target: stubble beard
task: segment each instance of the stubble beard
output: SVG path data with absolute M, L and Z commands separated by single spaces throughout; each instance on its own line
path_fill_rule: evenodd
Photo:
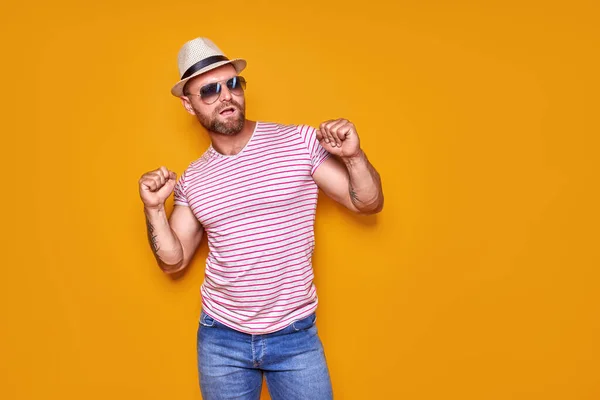
M 202 113 L 194 107 L 195 114 L 198 120 L 203 127 L 208 130 L 215 133 L 230 136 L 234 136 L 241 132 L 244 126 L 245 118 L 245 112 L 241 104 L 233 100 L 214 110 L 210 116 Z M 220 119 L 220 112 L 227 107 L 232 107 L 237 108 L 238 114 L 236 119 L 228 118 L 224 120 Z

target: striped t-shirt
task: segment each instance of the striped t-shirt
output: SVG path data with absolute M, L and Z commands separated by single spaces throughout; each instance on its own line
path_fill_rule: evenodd
M 318 193 L 318 188 L 312 177 L 316 169 L 328 158 L 329 154 L 316 139 L 315 129 L 306 125 L 283 125 L 258 121 L 250 140 L 238 154 L 230 156 L 220 154 L 212 146 L 184 171 L 175 188 L 175 204 L 189 206 L 202 225 L 207 235 L 209 250 L 201 292 L 203 311 L 216 320 L 234 329 L 251 334 L 263 334 L 276 331 L 314 312 L 318 303 L 311 260 L 314 247 L 314 224 Z

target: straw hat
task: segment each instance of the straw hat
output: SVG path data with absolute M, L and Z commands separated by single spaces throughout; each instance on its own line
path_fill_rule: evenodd
M 170 90 L 173 95 L 178 97 L 183 96 L 183 88 L 186 82 L 190 79 L 201 74 L 226 64 L 232 64 L 239 74 L 246 66 L 246 61 L 243 59 L 237 59 L 229 60 L 221 50 L 210 40 L 206 38 L 199 37 L 185 43 L 180 50 L 178 54 L 178 65 L 180 76 L 180 81 Z

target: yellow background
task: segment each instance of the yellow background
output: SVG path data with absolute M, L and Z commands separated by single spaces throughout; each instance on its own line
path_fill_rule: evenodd
M 48 2 L 2 1 L 0 17 L 3 204 L 0 355 L 0 399 L 198 399 L 195 342 L 206 240 L 187 275 L 175 281 L 163 275 L 155 265 L 147 243 L 137 180 L 143 172 L 165 165 L 179 173 L 208 146 L 207 135 L 168 91 L 177 78 L 176 55 L 183 42 L 199 35 L 211 37 L 229 56 L 248 58 L 248 118 L 287 123 L 317 124 L 329 118 L 346 117 L 356 123 L 367 154 L 383 177 L 386 209 L 375 217 L 356 217 L 322 196 L 317 216 L 314 264 L 320 301 L 318 327 L 327 353 L 336 399 L 600 399 L 598 134 L 600 21 L 597 2 L 446 1 L 358 2 L 310 0 L 285 4 L 273 1 L 149 1 Z

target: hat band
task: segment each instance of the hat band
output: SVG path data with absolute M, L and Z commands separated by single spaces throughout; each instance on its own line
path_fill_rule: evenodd
M 220 55 L 211 56 L 204 59 L 194 64 L 188 68 L 182 76 L 181 80 L 185 79 L 192 75 L 196 72 L 212 64 L 222 61 L 230 61 L 227 57 Z

